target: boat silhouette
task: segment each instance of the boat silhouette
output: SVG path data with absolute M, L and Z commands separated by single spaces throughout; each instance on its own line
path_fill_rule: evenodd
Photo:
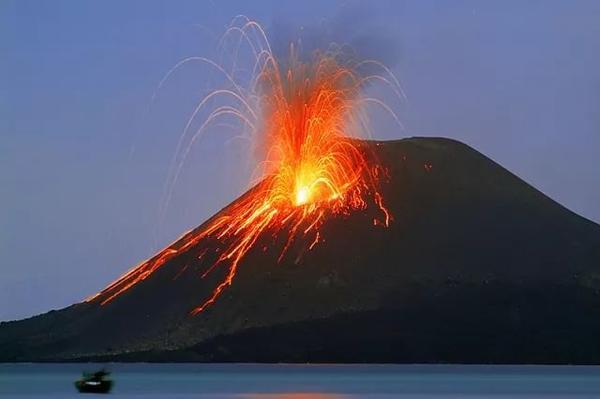
M 113 384 L 112 380 L 108 379 L 110 372 L 103 369 L 93 373 L 83 373 L 81 379 L 75 381 L 75 386 L 80 393 L 109 393 L 112 388 Z

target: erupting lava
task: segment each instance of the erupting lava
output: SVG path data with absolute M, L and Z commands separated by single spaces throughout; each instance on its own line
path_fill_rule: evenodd
M 373 221 L 374 225 L 388 226 L 391 217 L 377 188 L 377 182 L 385 172 L 373 159 L 366 143 L 352 137 L 368 134 L 367 120 L 364 109 L 367 102 L 374 102 L 389 110 L 380 100 L 361 96 L 368 81 L 377 80 L 394 85 L 398 83 L 387 69 L 377 63 L 389 76 L 374 75 L 362 76 L 358 71 L 366 62 L 341 61 L 338 52 L 315 52 L 309 62 L 300 61 L 292 45 L 290 57 L 284 64 L 274 56 L 259 25 L 246 19 L 241 26 L 232 26 L 225 35 L 235 32 L 248 42 L 256 55 L 255 76 L 248 90 L 243 90 L 225 70 L 208 60 L 198 58 L 216 67 L 227 76 L 234 88 L 213 91 L 199 104 L 200 109 L 212 96 L 230 96 L 238 106 L 221 106 L 212 111 L 204 125 L 223 115 L 239 117 L 245 127 L 261 137 L 263 158 L 258 167 L 259 182 L 249 192 L 208 222 L 203 228 L 189 232 L 152 258 L 137 266 L 87 301 L 97 300 L 103 305 L 108 303 L 167 263 L 172 257 L 193 250 L 195 258 L 212 260 L 202 275 L 202 279 L 218 268 L 226 268 L 225 277 L 191 314 L 198 314 L 215 302 L 224 289 L 231 285 L 246 254 L 261 243 L 262 250 L 276 250 L 280 262 L 294 241 L 301 240 L 306 250 L 310 250 L 322 240 L 320 229 L 325 220 L 373 207 L 379 210 L 380 216 Z M 258 34 L 262 42 L 252 41 Z

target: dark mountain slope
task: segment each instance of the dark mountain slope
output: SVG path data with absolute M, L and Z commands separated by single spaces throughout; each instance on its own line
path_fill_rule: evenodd
M 330 220 L 321 228 L 325 241 L 301 257 L 289 256 L 277 265 L 275 252 L 250 251 L 233 283 L 212 307 L 192 318 L 188 312 L 203 301 L 223 274 L 217 273 L 203 280 L 197 276 L 208 264 L 197 260 L 197 248 L 177 256 L 147 279 L 105 306 L 87 302 L 22 321 L 0 324 L 0 359 L 7 361 L 107 358 L 126 360 L 420 362 L 600 363 L 600 351 L 593 340 L 600 332 L 596 315 L 600 310 L 600 226 L 572 213 L 471 148 L 452 140 L 416 138 L 376 144 L 375 155 L 389 170 L 391 179 L 380 187 L 395 222 L 387 229 L 372 227 L 372 210 Z M 300 254 L 301 245 L 289 253 Z

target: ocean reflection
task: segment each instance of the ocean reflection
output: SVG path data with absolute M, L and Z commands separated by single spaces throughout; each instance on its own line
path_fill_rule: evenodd
M 310 392 L 304 393 L 262 393 L 248 394 L 240 395 L 241 398 L 248 399 L 348 399 L 352 397 L 345 395 L 328 393 Z

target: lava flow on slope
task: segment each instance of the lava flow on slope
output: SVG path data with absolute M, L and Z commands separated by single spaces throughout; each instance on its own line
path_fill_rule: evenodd
M 244 19 L 242 24 L 231 27 L 225 35 L 236 33 L 249 43 L 256 57 L 255 76 L 247 89 L 242 88 L 225 69 L 206 59 L 196 58 L 218 68 L 232 84 L 232 89 L 220 89 L 211 93 L 200 103 L 199 108 L 205 105 L 208 99 L 218 96 L 229 96 L 235 105 L 220 106 L 212 111 L 203 126 L 223 116 L 238 117 L 245 129 L 251 130 L 254 138 L 259 137 L 263 155 L 257 167 L 258 183 L 244 196 L 211 220 L 203 228 L 188 233 L 153 257 L 132 269 L 97 294 L 87 299 L 105 305 L 151 275 L 174 257 L 191 250 L 198 259 L 210 259 L 210 264 L 202 274 L 202 279 L 218 268 L 226 268 L 225 277 L 191 313 L 198 314 L 215 302 L 224 289 L 231 285 L 248 252 L 252 250 L 277 251 L 279 262 L 285 257 L 290 245 L 299 240 L 307 252 L 323 240 L 320 229 L 327 219 L 346 215 L 372 207 L 378 210 L 378 216 L 371 220 L 375 228 L 388 226 L 392 218 L 378 189 L 378 183 L 387 173 L 375 159 L 367 144 L 356 139 L 370 135 L 365 108 L 369 103 L 378 105 L 391 112 L 381 100 L 364 96 L 364 87 L 374 81 L 383 82 L 399 93 L 399 84 L 387 68 L 373 61 L 355 61 L 342 55 L 341 49 L 314 52 L 308 61 L 302 61 L 292 45 L 288 56 L 282 61 L 273 54 L 262 29 L 257 23 Z M 372 66 L 379 67 L 385 74 L 365 74 L 360 69 L 373 70 Z M 210 240 L 218 245 L 204 245 L 204 240 Z

